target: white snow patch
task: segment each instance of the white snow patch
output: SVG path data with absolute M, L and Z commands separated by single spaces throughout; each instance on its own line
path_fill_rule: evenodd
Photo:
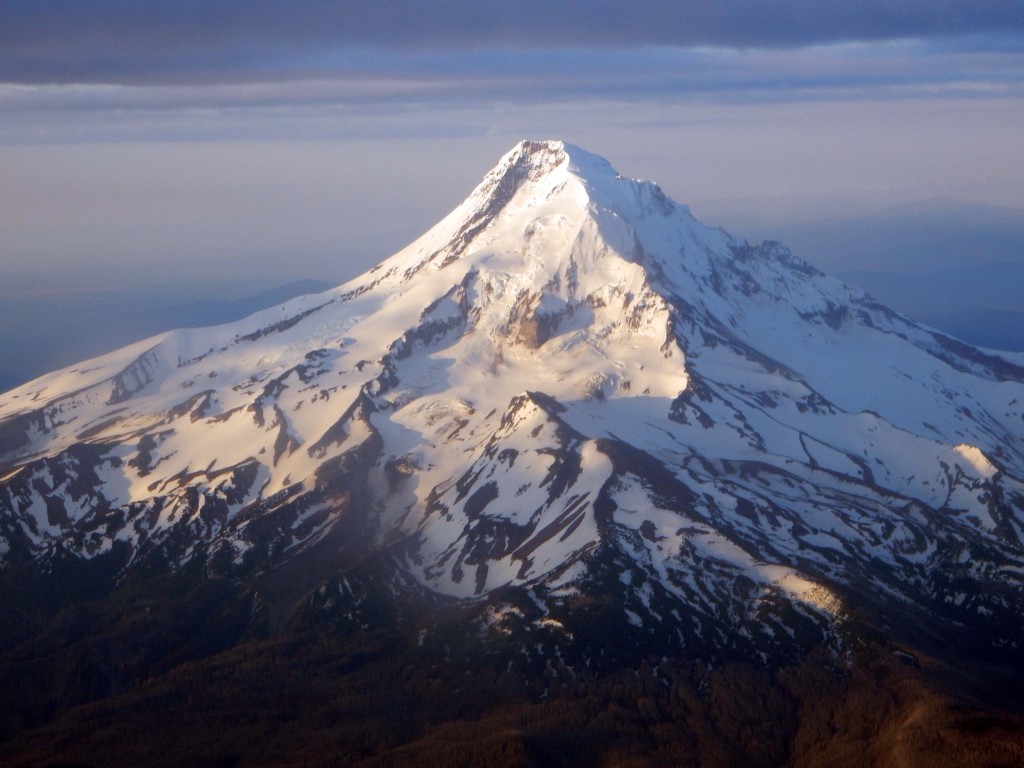
M 966 444 L 959 444 L 954 447 L 955 451 L 972 466 L 979 476 L 987 479 L 996 474 L 997 470 L 980 449 L 974 446 Z

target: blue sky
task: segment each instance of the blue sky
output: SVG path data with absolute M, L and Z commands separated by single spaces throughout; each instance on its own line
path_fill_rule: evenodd
M 8 0 L 0 10 L 0 270 L 14 274 L 88 275 L 96 280 L 153 279 L 186 272 L 219 280 L 242 269 L 274 279 L 289 277 L 348 278 L 389 254 L 449 210 L 519 137 L 564 138 L 606 156 L 623 174 L 652 178 L 709 222 L 767 237 L 774 226 L 940 197 L 1024 209 L 1024 4 L 1017 0 L 922 0 L 719 2 L 371 2 L 181 2 Z

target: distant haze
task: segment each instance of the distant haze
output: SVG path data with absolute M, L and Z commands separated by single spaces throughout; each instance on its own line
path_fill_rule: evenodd
M 793 226 L 824 220 L 826 231 L 885 208 L 943 196 L 950 199 L 932 216 L 938 221 L 963 201 L 1011 209 L 990 231 L 978 231 L 958 263 L 988 259 L 986 243 L 1005 236 L 1006 225 L 1017 234 L 1024 202 L 1024 180 L 1014 169 L 1024 167 L 1024 143 L 1018 140 L 1024 109 L 1005 104 L 997 119 L 974 113 L 970 105 L 929 104 L 813 104 L 680 109 L 670 126 L 642 124 L 643 114 L 624 119 L 609 105 L 607 122 L 597 108 L 585 110 L 594 125 L 546 127 L 542 119 L 490 135 L 443 138 L 45 144 L 0 146 L 0 242 L 5 272 L 33 272 L 53 266 L 76 273 L 108 269 L 180 276 L 183 269 L 208 279 L 223 279 L 244 270 L 279 279 L 302 277 L 343 280 L 361 272 L 414 238 L 458 203 L 507 148 L 520 138 L 559 135 L 609 158 L 624 175 L 654 179 L 708 222 L 782 241 Z M 889 265 L 890 254 L 873 253 L 870 230 L 859 253 L 844 247 L 844 269 Z M 929 236 L 920 211 L 909 208 L 907 239 Z M 952 153 L 959 136 L 988 134 L 987 140 L 964 142 Z M 987 224 L 967 209 L 968 228 Z M 899 226 L 901 212 L 891 212 L 885 227 Z M 1008 258 L 1002 244 L 998 259 Z

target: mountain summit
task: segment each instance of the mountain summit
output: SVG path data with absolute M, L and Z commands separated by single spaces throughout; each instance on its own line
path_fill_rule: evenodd
M 115 581 L 155 568 L 196 568 L 246 584 L 269 628 L 279 629 L 312 604 L 345 602 L 355 573 L 373 572 L 373 589 L 406 600 L 473 606 L 482 632 L 537 631 L 592 649 L 608 638 L 586 632 L 598 616 L 645 653 L 734 652 L 769 659 L 782 647 L 820 644 L 840 654 L 851 616 L 885 624 L 906 643 L 941 637 L 986 657 L 1020 646 L 1024 564 L 1024 357 L 978 350 L 895 313 L 769 242 L 754 246 L 704 225 L 652 183 L 623 178 L 602 158 L 562 142 L 522 142 L 506 154 L 459 207 L 414 243 L 352 282 L 216 328 L 172 331 L 28 383 L 0 397 L 0 553 L 9 569 L 103 562 Z
M 831 587 L 891 595 L 934 609 L 1006 610 L 1006 592 L 1018 589 L 1022 526 L 1024 374 L 1018 359 L 986 353 L 916 325 L 769 243 L 753 248 L 699 222 L 652 183 L 622 178 L 604 160 L 563 142 L 522 142 L 504 157 L 462 204 L 416 242 L 359 278 L 326 294 L 303 297 L 224 327 L 168 333 L 26 384 L 0 399 L 4 551 L 39 558 L 57 547 L 82 558 L 120 549 L 128 570 L 159 549 L 175 563 L 198 557 L 229 567 L 264 568 L 330 537 L 345 518 L 358 514 L 359 550 L 400 542 L 402 565 L 425 589 L 470 599 L 510 585 L 531 586 L 563 598 L 578 591 L 598 553 L 618 549 L 636 575 L 627 601 L 636 615 L 717 615 L 725 602 L 751 605 L 771 594 L 838 611 Z M 981 590 L 950 586 L 982 577 L 995 581 Z M 741 577 L 751 585 L 739 599 L 730 586 Z M 653 592 L 666 602 L 659 613 L 648 604 Z M 991 553 L 992 568 L 979 568 L 980 553 Z

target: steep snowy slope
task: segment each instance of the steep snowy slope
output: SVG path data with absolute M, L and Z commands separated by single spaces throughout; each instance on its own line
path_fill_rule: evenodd
M 793 257 L 776 243 L 751 246 L 700 223 L 651 183 L 620 178 L 605 160 L 560 142 L 523 142 L 506 155 L 461 206 L 413 244 L 352 282 L 224 326 L 168 333 L 34 381 L 0 398 L 0 554 L 44 562 L 58 551 L 85 558 L 116 551 L 129 571 L 156 553 L 179 565 L 200 557 L 212 571 L 257 577 L 282 563 L 318 563 L 279 600 L 283 612 L 327 577 L 379 553 L 400 581 L 446 598 L 490 600 L 496 627 L 514 611 L 506 588 L 520 587 L 553 618 L 578 596 L 616 592 L 626 619 L 639 628 L 660 627 L 673 642 L 724 641 L 740 635 L 763 645 L 805 620 L 827 628 L 852 607 L 897 605 L 981 628 L 998 645 L 1020 643 L 1024 547 L 1024 360 L 980 351 L 914 323 Z

